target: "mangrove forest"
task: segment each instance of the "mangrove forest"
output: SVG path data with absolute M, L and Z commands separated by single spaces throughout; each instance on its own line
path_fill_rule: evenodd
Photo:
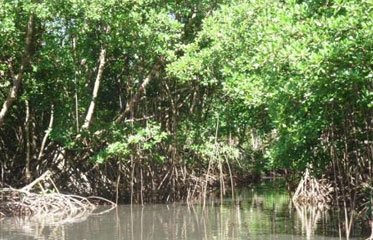
M 271 178 L 283 179 L 285 190 L 301 205 L 329 205 L 339 210 L 347 236 L 353 222 L 358 219 L 373 229 L 373 2 L 368 0 L 148 0 L 0 0 L 0 189 L 30 190 L 29 185 L 47 173 L 49 181 L 41 184 L 44 191 L 81 195 L 69 199 L 80 206 L 83 197 L 100 196 L 111 203 L 128 203 L 135 204 L 181 202 L 205 204 L 211 195 L 221 199 L 225 196 L 235 197 L 235 189 Z M 0 215 L 13 210 L 0 207 Z M 65 200 L 60 199 L 57 204 L 61 206 Z

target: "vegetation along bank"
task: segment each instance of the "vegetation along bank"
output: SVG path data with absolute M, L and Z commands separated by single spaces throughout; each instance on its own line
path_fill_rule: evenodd
M 52 178 L 61 191 L 86 195 L 98 195 L 122 202 L 169 202 L 179 200 L 191 201 L 204 199 L 215 188 L 222 194 L 228 192 L 239 183 L 247 183 L 264 174 L 279 173 L 287 179 L 289 189 L 293 190 L 307 167 L 313 176 L 331 183 L 334 204 L 365 218 L 372 218 L 373 158 L 373 57 L 373 8 L 371 0 L 287 0 L 283 1 L 263 0 L 230 1 L 220 0 L 161 1 L 155 0 L 131 1 L 122 0 L 0 1 L 0 187 L 21 188 L 48 170 L 52 172 Z

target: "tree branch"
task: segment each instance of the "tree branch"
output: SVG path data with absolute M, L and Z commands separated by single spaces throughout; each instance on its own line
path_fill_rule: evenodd
M 154 77 L 154 76 L 158 74 L 161 68 L 163 62 L 163 58 L 160 58 L 154 65 L 152 69 L 149 73 L 144 79 L 142 83 L 135 94 L 130 100 L 127 104 L 125 109 L 121 113 L 117 119 L 115 119 L 115 123 L 120 123 L 132 112 L 134 108 L 136 103 L 139 101 L 147 86 L 151 81 Z
M 82 127 L 82 129 L 88 129 L 91 123 L 93 114 L 94 113 L 96 100 L 98 93 L 99 88 L 102 77 L 103 72 L 105 64 L 106 50 L 105 48 L 101 48 L 99 60 L 99 64 L 98 71 L 94 85 L 91 102 L 86 116 L 85 121 Z
M 25 69 L 26 65 L 28 65 L 30 61 L 30 52 L 32 41 L 33 34 L 34 20 L 34 15 L 30 14 L 28 21 L 26 33 L 25 44 L 25 48 L 18 74 L 14 75 L 12 73 L 13 85 L 10 90 L 7 98 L 3 104 L 2 108 L 0 112 L 0 127 L 4 124 L 4 120 L 7 113 L 10 108 L 17 97 L 20 86 L 22 82 Z

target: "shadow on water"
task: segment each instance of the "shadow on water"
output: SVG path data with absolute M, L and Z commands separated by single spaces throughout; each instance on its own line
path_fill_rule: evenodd
M 214 239 L 271 239 L 282 240 L 309 239 L 326 240 L 339 239 L 338 226 L 332 211 L 322 211 L 315 209 L 302 209 L 291 204 L 288 194 L 282 190 L 281 186 L 272 185 L 261 185 L 254 189 L 243 189 L 237 191 L 235 200 L 228 198 L 222 204 L 218 204 L 212 198 L 205 209 L 198 205 L 189 206 L 185 204 L 174 204 L 170 205 L 160 204 L 150 204 L 143 207 L 136 205 L 131 206 L 127 205 L 120 206 L 115 210 L 101 216 L 91 216 L 80 222 L 69 223 L 58 225 L 48 224 L 48 220 L 35 222 L 29 219 L 15 218 L 7 218 L 0 220 L 0 239 L 127 239 L 134 240 L 157 239 L 203 239 L 207 240 Z M 364 239 L 360 228 L 355 227 L 351 239 Z

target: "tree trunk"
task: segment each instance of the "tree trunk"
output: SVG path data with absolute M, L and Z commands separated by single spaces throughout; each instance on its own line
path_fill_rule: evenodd
M 49 123 L 48 128 L 45 132 L 45 134 L 43 138 L 39 153 L 37 160 L 40 160 L 44 153 L 45 145 L 49 135 L 52 130 L 54 118 L 54 105 L 51 105 L 51 112 L 50 119 Z
M 76 45 L 76 37 L 73 37 L 72 42 L 73 53 L 75 65 L 74 63 L 74 79 L 75 91 L 74 95 L 75 105 L 75 112 L 76 128 L 77 134 L 79 131 L 79 125 L 80 127 L 79 120 L 79 108 L 78 89 L 78 83 L 77 76 L 80 75 L 77 69 L 76 62 L 77 62 Z
M 16 100 L 21 83 L 22 82 L 25 69 L 26 65 L 28 65 L 30 60 L 30 49 L 31 47 L 33 34 L 34 16 L 32 13 L 29 17 L 27 26 L 25 44 L 25 48 L 18 74 L 14 75 L 12 72 L 13 85 L 9 92 L 8 96 L 4 103 L 0 112 L 0 127 L 4 124 L 4 120 L 7 113 L 10 108 L 15 100 Z
M 82 127 L 82 129 L 88 129 L 92 121 L 92 117 L 95 109 L 96 98 L 97 98 L 99 88 L 101 81 L 104 68 L 105 64 L 106 50 L 105 48 L 101 48 L 99 60 L 99 64 L 98 71 L 94 85 L 91 102 L 86 116 L 85 121 Z
M 156 74 L 159 73 L 162 64 L 163 59 L 160 59 L 153 67 L 149 74 L 145 78 L 135 94 L 130 100 L 127 104 L 125 109 L 124 110 L 115 121 L 115 123 L 120 123 L 133 111 L 135 104 L 139 101 L 147 86 L 151 81 Z
M 29 103 L 27 99 L 25 102 L 26 115 L 25 120 L 25 131 L 26 149 L 26 156 L 25 163 L 26 161 L 25 168 L 25 178 L 27 183 L 30 182 L 31 178 L 30 163 L 31 159 L 30 154 L 30 112 Z

